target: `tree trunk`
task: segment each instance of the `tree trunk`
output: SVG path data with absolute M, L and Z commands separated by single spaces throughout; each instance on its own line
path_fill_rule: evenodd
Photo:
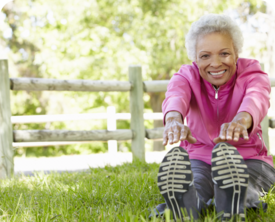
M 162 112 L 162 103 L 165 97 L 164 93 L 150 93 L 150 103 L 151 107 L 153 110 L 153 112 Z M 165 149 L 166 148 L 162 145 L 163 141 L 161 140 L 159 141 L 154 141 L 153 144 L 153 151 L 161 151 Z M 163 127 L 163 121 L 161 120 L 154 120 L 154 128 L 161 127 Z

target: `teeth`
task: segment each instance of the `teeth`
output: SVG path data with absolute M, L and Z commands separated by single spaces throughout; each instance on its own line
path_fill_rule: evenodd
M 227 70 L 222 71 L 217 73 L 208 72 L 212 75 L 218 75 L 222 74 Z

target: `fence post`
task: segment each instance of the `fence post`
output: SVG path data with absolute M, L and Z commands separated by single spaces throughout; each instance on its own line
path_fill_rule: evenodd
M 269 121 L 268 116 L 265 116 L 262 122 L 261 121 L 262 132 L 262 136 L 265 144 L 267 148 L 269 155 L 270 153 L 269 140 L 269 136 L 268 132 L 269 128 Z
M 10 83 L 8 69 L 8 60 L 0 60 L 0 158 L 0 178 L 2 179 L 6 178 L 10 178 L 13 173 L 14 169 L 13 158 L 13 150 L 12 143 L 13 139 L 12 134 L 11 113 L 10 104 Z
M 116 111 L 114 106 L 108 106 L 107 109 L 107 130 L 109 131 L 116 130 L 116 119 L 115 115 Z M 114 154 L 112 153 L 117 153 L 117 141 L 115 140 L 109 140 L 108 143 L 108 152 Z
M 129 79 L 132 85 L 132 88 L 130 92 L 130 102 L 131 124 L 131 131 L 132 129 L 134 135 L 132 141 L 132 148 L 133 160 L 138 159 L 142 161 L 145 161 L 145 134 L 144 119 L 143 114 L 144 110 L 143 95 L 143 84 L 142 77 L 141 66 L 135 65 L 131 65 L 133 66 L 129 66 Z
M 262 122 L 261 121 L 262 135 L 263 139 L 266 146 L 269 154 L 270 154 L 269 141 L 269 136 L 268 132 L 269 128 L 269 121 L 268 116 L 265 116 Z M 264 64 L 262 63 L 260 63 L 262 69 L 264 72 Z

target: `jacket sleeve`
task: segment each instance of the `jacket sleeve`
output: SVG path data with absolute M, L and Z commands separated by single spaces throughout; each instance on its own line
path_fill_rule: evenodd
M 271 89 L 270 81 L 268 75 L 262 71 L 258 62 L 256 62 L 248 68 L 247 73 L 247 78 L 244 97 L 239 109 L 237 113 L 245 111 L 249 113 L 252 117 L 253 121 L 253 125 L 251 131 L 250 129 L 250 134 L 255 133 L 255 130 L 259 125 L 265 116 L 267 115 L 268 109 L 270 106 L 270 96 L 269 96 Z
M 172 111 L 176 111 L 182 114 L 183 121 L 188 111 L 191 97 L 191 89 L 188 81 L 182 74 L 178 73 L 174 74 L 169 83 L 167 88 L 166 97 L 162 105 L 162 111 L 164 115 L 164 117 L 163 122 L 165 126 L 165 117 L 168 112 Z M 191 72 L 187 69 L 182 69 L 178 72 L 185 72 L 183 71 Z

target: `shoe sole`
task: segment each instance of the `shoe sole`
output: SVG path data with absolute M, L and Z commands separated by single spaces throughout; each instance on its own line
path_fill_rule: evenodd
M 245 201 L 249 175 L 248 173 L 247 166 L 244 161 L 242 157 L 239 153 L 235 147 L 227 143 L 218 143 L 214 148 L 212 152 L 212 173 L 214 182 L 218 185 L 219 188 L 225 190 L 227 195 L 226 201 L 229 203 L 224 211 L 223 216 L 223 222 L 237 215 L 240 217 L 241 221 L 245 221 L 245 214 L 242 209 L 244 209 L 244 205 Z
M 183 196 L 189 189 L 193 180 L 192 179 L 191 163 L 190 162 L 188 153 L 184 149 L 180 147 L 175 147 L 166 154 L 160 166 L 158 176 L 158 182 L 157 184 L 159 188 L 160 192 L 163 196 L 169 209 L 173 212 L 174 217 L 182 220 L 186 219 L 190 219 L 190 217 L 183 217 L 181 209 L 184 209 L 183 200 Z

